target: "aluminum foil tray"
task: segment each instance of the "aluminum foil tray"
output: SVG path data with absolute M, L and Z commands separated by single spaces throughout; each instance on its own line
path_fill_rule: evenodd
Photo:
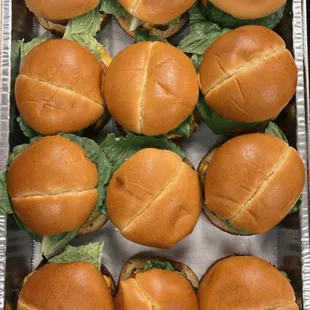
M 200 278 L 213 262 L 220 258 L 237 253 L 261 256 L 287 273 L 296 292 L 297 299 L 301 309 L 310 309 L 310 274 L 308 169 L 307 170 L 307 182 L 303 195 L 303 202 L 299 214 L 288 215 L 275 229 L 263 235 L 247 237 L 233 236 L 225 233 L 214 227 L 202 214 L 193 233 L 171 250 L 158 250 L 134 244 L 124 239 L 110 222 L 92 236 L 76 238 L 73 244 L 85 244 L 92 241 L 105 240 L 103 259 L 116 281 L 121 267 L 127 259 L 136 254 L 150 254 L 163 255 L 189 264 Z M 10 150 L 16 145 L 25 141 L 16 123 L 17 111 L 14 102 L 13 87 L 19 64 L 18 40 L 24 39 L 27 41 L 44 32 L 26 8 L 23 0 L 0 0 L 0 130 L 0 170 L 4 167 Z M 309 147 L 308 125 L 309 121 L 309 88 L 306 9 L 306 0 L 288 0 L 284 18 L 275 30 L 285 39 L 288 47 L 294 55 L 298 66 L 298 86 L 296 96 L 279 117 L 277 122 L 287 136 L 291 145 L 296 146 L 303 158 L 306 167 L 308 168 Z M 39 245 L 33 242 L 27 234 L 17 228 L 13 218 L 0 216 L 0 309 L 14 309 L 16 304 L 16 296 L 22 280 L 41 260 Z M 179 143 L 186 152 L 188 157 L 196 167 L 201 159 L 210 148 L 225 140 L 224 137 L 214 135 L 207 127 L 201 124 L 199 131 L 189 139 Z M 119 27 L 113 17 L 98 35 L 98 40 L 105 45 L 112 56 L 133 42 Z M 103 132 L 103 138 L 106 133 L 115 131 L 117 126 L 111 121 Z M 189 29 L 185 29 L 179 36 L 173 39 L 171 43 L 177 43 Z

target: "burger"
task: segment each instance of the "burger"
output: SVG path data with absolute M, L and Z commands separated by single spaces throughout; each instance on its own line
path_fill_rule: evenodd
M 168 38 L 174 35 L 182 29 L 186 24 L 188 20 L 188 16 L 187 12 L 195 2 L 195 0 L 187 0 L 179 1 L 175 0 L 167 1 L 148 1 L 144 0 L 140 1 L 128 0 L 105 0 L 106 3 L 103 9 L 106 13 L 114 15 L 121 28 L 130 36 L 135 37 L 135 30 L 138 28 L 152 35 L 163 38 Z
M 88 50 L 77 43 L 73 41 L 62 39 L 55 39 L 46 41 L 33 48 L 24 58 L 21 64 L 19 74 L 16 80 L 15 89 L 15 94 L 16 104 L 25 127 L 29 127 L 39 135 L 52 135 L 61 132 L 75 133 L 87 129 L 92 128 L 101 129 L 108 116 L 108 113 L 101 90 L 101 85 L 104 78 L 104 72 L 103 67 L 93 54 Z
M 221 260 L 211 267 L 202 279 L 198 290 L 199 310 L 216 310 L 220 309 L 231 310 L 260 309 L 275 309 L 296 310 L 300 309 L 295 302 L 295 293 L 288 279 L 276 268 L 269 263 L 257 257 L 251 256 L 234 256 Z
M 267 124 L 269 120 L 276 118 L 289 102 L 295 93 L 297 82 L 297 67 L 291 54 L 286 48 L 285 43 L 282 38 L 268 28 L 260 26 L 244 26 L 228 32 L 219 38 L 207 49 L 201 62 L 198 76 L 203 100 L 199 100 L 198 109 L 202 118 L 213 131 L 218 134 L 237 134 L 243 132 L 257 131 Z
M 190 60 L 182 51 L 166 43 L 160 42 L 141 42 L 130 46 L 121 51 L 112 61 L 108 68 L 103 87 L 104 94 L 108 109 L 118 124 L 127 130 L 137 134 L 142 134 L 148 136 L 154 136 L 173 133 L 180 133 L 184 136 L 189 136 L 192 128 L 191 123 L 195 118 L 193 113 L 197 103 L 199 94 L 199 86 L 195 69 Z
M 135 257 L 127 262 L 121 271 L 117 294 L 115 300 L 115 310 L 146 309 L 150 310 L 155 308 L 166 309 L 184 309 L 198 310 L 198 303 L 195 291 L 197 290 L 199 283 L 198 279 L 194 272 L 187 265 L 163 258 L 155 257 Z
M 161 248 L 171 248 L 193 231 L 201 212 L 201 191 L 198 174 L 188 163 L 183 152 L 172 142 L 165 137 L 159 138 L 129 135 L 125 138 L 116 139 L 111 135 L 103 142 L 102 147 L 112 165 L 113 174 L 107 190 L 107 209 L 110 220 L 125 238 L 136 243 L 147 246 Z
M 56 135 L 36 139 L 29 144 L 20 145 L 14 148 L 7 165 L 7 169 L 1 174 L 0 191 L 2 199 L 1 214 L 14 214 L 19 226 L 34 237 L 36 241 L 42 241 L 42 255 L 49 256 L 65 245 L 77 235 L 85 235 L 95 232 L 106 223 L 107 219 L 104 203 L 105 189 L 111 174 L 111 166 L 104 153 L 96 143 L 89 139 L 67 134 Z
M 90 0 L 86 1 L 82 0 L 68 0 L 64 1 L 58 0 L 54 1 L 44 0 L 25 0 L 26 5 L 31 12 L 36 16 L 40 24 L 46 29 L 50 31 L 54 31 L 59 33 L 63 33 L 66 31 L 66 27 L 69 21 L 73 19 L 88 18 L 90 22 L 94 22 L 94 18 L 99 25 L 107 21 L 109 16 L 102 11 L 101 6 L 101 0 Z
M 55 257 L 26 277 L 19 293 L 17 310 L 44 309 L 48 310 L 53 309 L 87 309 L 91 310 L 96 309 L 114 310 L 113 299 L 115 288 L 113 279 L 107 268 L 101 264 L 101 259 L 103 243 L 95 243 L 84 246 L 78 247 L 69 247 L 61 254 Z
M 243 0 L 237 2 L 222 0 L 201 0 L 202 9 L 206 17 L 210 20 L 222 26 L 220 27 L 233 28 L 248 25 L 261 25 L 273 29 L 278 25 L 282 18 L 285 10 L 286 0 L 265 0 L 261 1 Z
M 281 139 L 269 134 L 257 133 L 239 136 L 230 140 L 211 152 L 202 161 L 198 169 L 203 183 L 205 198 L 204 213 L 214 225 L 231 234 L 244 235 L 263 234 L 278 224 L 292 209 L 301 196 L 305 181 L 305 169 L 301 158 L 298 152 Z

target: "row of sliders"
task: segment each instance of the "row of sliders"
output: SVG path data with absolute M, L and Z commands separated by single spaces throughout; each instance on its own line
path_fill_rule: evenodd
M 213 224 L 229 233 L 239 235 L 251 235 L 264 233 L 276 226 L 289 213 L 297 210 L 305 180 L 305 173 L 303 163 L 297 151 L 288 145 L 282 131 L 271 121 L 263 133 L 247 134 L 233 138 L 210 151 L 202 160 L 197 172 L 187 158 L 185 154 L 176 144 L 165 137 L 157 138 L 129 134 L 125 137 L 117 138 L 110 133 L 100 146 L 90 139 L 70 134 L 62 134 L 37 138 L 26 144 L 15 147 L 8 161 L 7 169 L 3 172 L 1 186 L 2 208 L 8 214 L 14 214 L 18 224 L 38 241 L 42 242 L 42 253 L 47 256 L 52 254 L 76 236 L 89 234 L 97 230 L 105 224 L 108 218 L 126 239 L 139 244 L 157 248 L 170 249 L 193 231 L 203 208 L 204 213 Z
M 182 263 L 159 257 L 148 257 L 138 256 L 131 259 L 125 264 L 120 273 L 117 288 L 107 268 L 101 264 L 101 259 L 103 243 L 96 243 L 78 247 L 68 246 L 65 251 L 61 254 L 41 263 L 37 269 L 26 277 L 19 293 L 17 310 L 40 309 L 52 310 L 57 309 L 148 310 L 158 309 L 165 310 L 203 310 L 274 309 L 299 310 L 298 306 L 295 301 L 295 294 L 285 273 L 281 272 L 271 264 L 257 257 L 251 256 L 233 256 L 224 258 L 214 263 L 207 271 L 200 281 L 190 267 Z

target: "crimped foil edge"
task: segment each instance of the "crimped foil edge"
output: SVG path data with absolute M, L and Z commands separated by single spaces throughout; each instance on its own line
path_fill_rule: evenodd
M 6 164 L 9 151 L 9 125 L 10 117 L 9 110 L 10 100 L 11 58 L 11 29 L 12 19 L 11 0 L 2 0 L 2 6 L 0 7 L 1 13 L 1 18 L 0 23 L 1 27 L 0 48 L 1 53 L 0 56 L 0 99 L 1 97 L 0 106 L 0 170 L 2 170 Z M 6 216 L 0 216 L 0 309 L 4 309 L 5 299 L 6 250 Z
M 309 216 L 308 212 L 309 198 L 308 192 L 309 178 L 308 170 L 309 164 L 308 160 L 309 142 L 308 126 L 310 122 L 309 111 L 309 76 L 308 55 L 307 32 L 307 5 L 306 1 L 300 0 L 293 0 L 293 38 L 295 59 L 298 69 L 298 80 L 296 96 L 297 130 L 297 147 L 303 159 L 306 168 L 306 184 L 303 193 L 303 201 L 300 210 L 301 249 L 302 248 L 301 258 L 303 287 L 303 305 L 304 309 L 310 309 L 310 265 L 309 222 Z

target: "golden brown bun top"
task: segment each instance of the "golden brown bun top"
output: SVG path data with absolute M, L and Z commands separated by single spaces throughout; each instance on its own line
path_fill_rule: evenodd
M 121 166 L 114 174 L 108 187 L 107 192 L 107 206 L 109 215 L 112 222 L 120 231 L 124 237 L 134 242 L 150 246 L 164 248 L 170 248 L 190 233 L 193 229 L 198 220 L 201 210 L 201 191 L 199 181 L 198 174 L 186 164 L 182 162 L 182 160 L 176 153 L 169 151 L 149 148 L 139 151 L 128 159 Z
M 18 155 L 9 167 L 7 176 L 8 190 L 11 197 L 16 198 L 20 198 L 29 196 L 53 194 L 72 191 L 80 191 L 94 189 L 98 183 L 98 175 L 96 166 L 88 158 L 83 148 L 66 138 L 59 136 L 48 136 L 40 139 L 36 142 L 32 144 Z
M 175 272 L 158 269 L 152 269 L 145 272 L 141 272 L 137 273 L 135 279 L 129 279 L 125 281 L 120 281 L 119 288 L 121 292 L 122 300 L 122 310 L 140 309 L 151 310 L 155 308 L 165 309 L 192 310 L 198 310 L 198 304 L 196 295 L 189 281 L 188 281 L 181 275 Z
M 136 18 L 142 21 L 153 24 L 166 24 L 179 17 L 189 9 L 195 2 L 195 0 L 171 0 L 167 1 L 159 0 L 118 0 L 123 7 L 132 15 Z
M 222 220 L 228 220 L 232 226 L 253 233 L 262 233 L 270 229 L 280 222 L 294 205 L 301 193 L 305 182 L 305 172 L 303 163 L 299 154 L 281 139 L 267 134 L 249 134 L 234 138 L 223 144 L 216 153 L 210 163 L 206 173 L 205 184 L 205 205 Z
M 210 4 L 211 3 L 222 11 L 231 15 L 236 18 L 241 19 L 256 19 L 265 17 L 275 12 L 283 6 L 286 2 L 286 0 L 263 0 L 259 1 L 255 0 L 240 0 L 236 1 L 218 0 L 209 0 Z
M 52 21 L 55 20 L 65 20 L 82 15 L 96 8 L 99 4 L 100 0 L 64 0 L 66 1 L 60 0 L 25 0 L 26 5 L 30 11 L 34 13 L 37 17 L 41 18 L 45 18 Z
M 234 256 L 220 261 L 213 266 L 202 279 L 198 293 L 199 304 L 200 310 L 240 310 L 251 309 L 255 310 L 270 309 L 298 310 L 298 306 L 295 302 L 295 294 L 288 280 L 274 267 L 269 263 L 259 258 L 252 256 Z
M 264 121 L 277 116 L 288 103 L 296 91 L 297 79 L 297 67 L 282 38 L 270 29 L 260 26 L 244 26 L 231 31 L 225 34 L 213 43 L 207 50 L 200 66 L 199 75 L 201 91 L 205 96 L 205 100 L 211 108 L 224 117 L 231 120 L 243 122 L 251 122 Z
M 111 114 L 121 126 L 136 133 L 142 133 L 146 135 L 155 135 L 164 134 L 174 129 L 182 123 L 191 113 L 197 104 L 199 92 L 199 87 L 195 70 L 189 58 L 180 50 L 166 43 L 158 42 L 142 42 L 130 46 L 120 52 L 113 60 L 108 69 L 104 86 L 104 92 L 107 105 Z
M 78 94 L 102 105 L 104 102 L 100 86 L 103 73 L 102 67 L 94 55 L 88 50 L 79 44 L 73 41 L 64 39 L 56 39 L 46 41 L 42 43 L 29 52 L 21 64 L 20 69 L 20 75 L 24 75 L 30 78 L 56 86 Z
M 56 309 L 61 310 L 75 309 L 84 310 L 92 310 L 96 309 L 113 310 L 114 308 L 111 294 L 105 279 L 96 267 L 90 263 L 86 262 L 73 262 L 75 263 L 57 264 L 52 263 L 44 266 L 31 275 L 20 291 L 18 303 L 18 310 L 26 310 L 28 305 L 32 309 L 39 309 L 52 310 Z

